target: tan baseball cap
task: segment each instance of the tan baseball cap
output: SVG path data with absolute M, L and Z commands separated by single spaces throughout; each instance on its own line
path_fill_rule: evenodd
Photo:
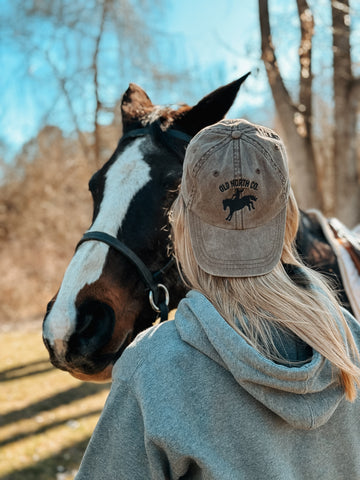
M 186 152 L 180 193 L 184 200 L 189 221 L 190 236 L 195 257 L 200 267 L 206 272 L 216 276 L 242 277 L 263 275 L 271 271 L 280 260 L 284 239 L 286 216 L 286 210 L 290 186 L 286 154 L 284 146 L 278 135 L 271 129 L 250 123 L 242 119 L 223 120 L 200 131 L 191 141 Z

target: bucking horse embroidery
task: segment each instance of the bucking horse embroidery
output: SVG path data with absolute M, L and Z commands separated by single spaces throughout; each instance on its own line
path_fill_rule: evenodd
M 253 195 L 247 195 L 241 198 L 240 195 L 245 189 L 239 189 L 237 188 L 235 192 L 231 198 L 225 199 L 223 201 L 223 209 L 225 210 L 229 207 L 230 211 L 228 216 L 226 218 L 227 221 L 231 221 L 234 212 L 242 209 L 247 206 L 250 211 L 255 208 L 254 203 L 258 198 Z

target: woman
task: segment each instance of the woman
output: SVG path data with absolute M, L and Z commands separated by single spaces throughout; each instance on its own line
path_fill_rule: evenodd
M 240 120 L 224 120 L 199 132 L 187 148 L 180 192 L 171 212 L 175 251 L 179 267 L 191 291 L 180 303 L 174 320 L 151 328 L 137 337 L 114 367 L 112 389 L 77 476 L 77 480 L 102 479 L 204 479 L 208 480 L 261 479 L 360 479 L 360 405 L 355 393 L 360 381 L 359 358 L 360 328 L 352 316 L 340 308 L 333 294 L 320 276 L 302 265 L 293 246 L 298 224 L 298 209 L 290 187 L 284 146 L 274 131 Z

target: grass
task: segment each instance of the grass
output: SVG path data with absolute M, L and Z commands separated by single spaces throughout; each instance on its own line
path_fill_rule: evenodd
M 0 480 L 68 480 L 73 479 L 87 444 L 101 411 L 110 388 L 109 384 L 93 384 L 80 382 L 66 373 L 53 368 L 49 362 L 46 350 L 42 343 L 40 327 L 25 332 L 17 331 L 0 333 Z

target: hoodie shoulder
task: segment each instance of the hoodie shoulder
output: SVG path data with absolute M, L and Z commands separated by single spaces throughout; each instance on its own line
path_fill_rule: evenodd
M 146 365 L 147 369 L 159 369 L 163 365 L 169 363 L 171 357 L 182 356 L 189 347 L 181 339 L 178 333 L 173 320 L 170 320 L 150 328 L 140 333 L 126 349 L 118 361 L 115 363 L 113 371 L 113 380 L 117 379 L 128 381 L 142 369 L 143 365 Z

